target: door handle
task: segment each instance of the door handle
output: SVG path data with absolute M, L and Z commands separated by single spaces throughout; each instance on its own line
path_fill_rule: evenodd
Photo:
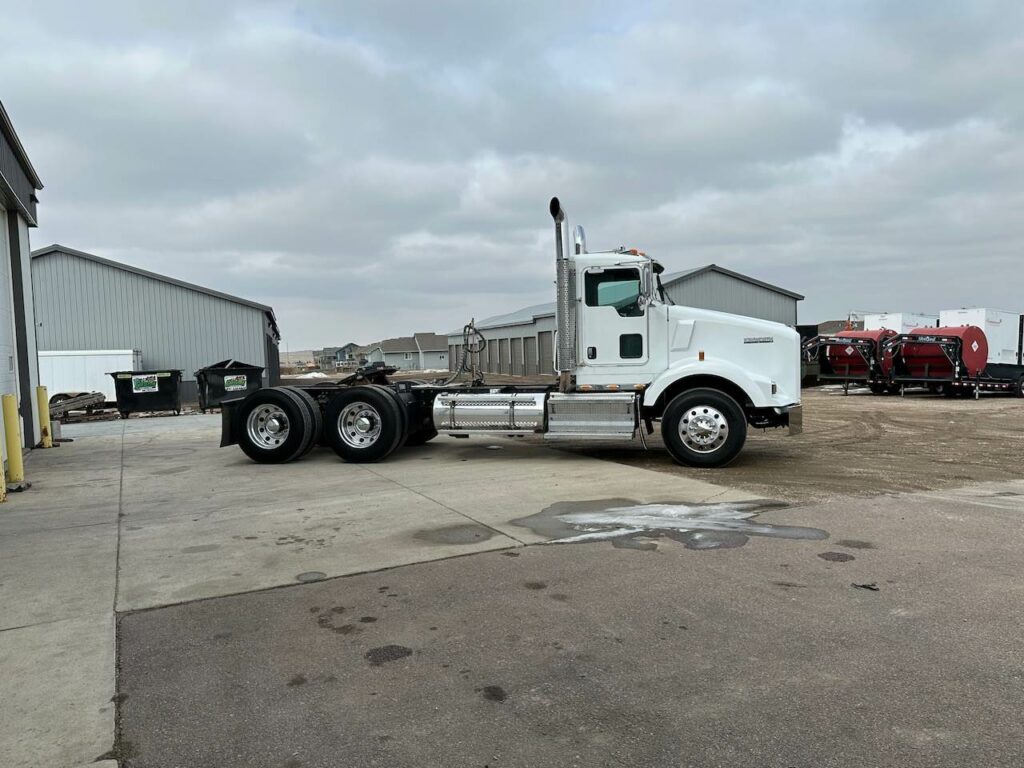
M 595 346 L 591 346 L 587 348 L 587 357 L 590 361 L 596 359 L 597 351 Z

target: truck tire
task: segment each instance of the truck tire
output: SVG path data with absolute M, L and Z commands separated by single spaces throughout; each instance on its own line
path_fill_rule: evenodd
M 661 429 L 664 442 L 673 458 L 679 464 L 696 467 L 724 467 L 737 456 L 745 443 L 747 422 L 743 410 L 734 398 L 721 391 L 708 388 L 699 388 L 682 392 L 670 402 L 663 413 Z
M 1017 398 L 1024 398 L 1024 375 L 1017 379 L 1017 380 L 1013 386 L 1013 396 Z
M 877 395 L 882 395 L 886 394 L 888 390 L 888 385 L 884 382 L 872 381 L 867 385 L 872 394 Z
M 295 393 L 299 398 L 309 414 L 311 421 L 311 428 L 305 445 L 297 457 L 299 458 L 306 456 L 316 445 L 321 435 L 323 427 L 323 418 L 319 404 L 308 392 L 298 387 L 289 386 L 283 388 Z
M 327 442 L 337 455 L 348 462 L 359 463 L 375 462 L 386 458 L 400 445 L 403 435 L 402 422 L 398 408 L 394 401 L 386 392 L 375 386 L 361 386 L 345 390 L 331 398 L 325 412 L 324 431 Z
M 254 392 L 239 405 L 238 412 L 238 443 L 243 452 L 251 459 L 259 463 L 275 464 L 288 462 L 300 456 L 313 430 L 312 420 L 306 406 L 297 394 L 285 388 L 269 388 Z
M 409 434 L 409 414 L 406 404 L 395 390 L 389 387 L 381 385 L 369 385 L 379 390 L 391 399 L 395 407 L 395 412 L 399 420 L 400 430 L 401 433 L 398 445 L 393 450 L 397 450 L 405 445 Z

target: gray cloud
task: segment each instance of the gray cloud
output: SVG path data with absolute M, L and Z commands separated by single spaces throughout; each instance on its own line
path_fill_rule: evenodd
M 292 348 L 460 326 L 463 321 L 550 299 L 552 245 L 545 201 L 557 193 L 597 246 L 640 245 L 674 269 L 714 261 L 806 293 L 803 321 L 838 317 L 853 309 L 922 310 L 969 304 L 1018 308 L 1024 217 L 1024 98 L 1017 82 L 1024 67 L 1024 7 L 1015 2 L 795 2 L 769 7 L 762 3 L 437 3 L 52 3 L 20 10 L 0 32 L 0 70 L 9 73 L 1 94 L 46 184 L 35 246 L 56 241 L 270 303 Z

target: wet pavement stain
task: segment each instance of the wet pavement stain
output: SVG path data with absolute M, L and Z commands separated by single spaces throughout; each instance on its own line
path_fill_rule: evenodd
M 848 539 L 835 541 L 835 545 L 846 548 L 857 549 L 874 549 L 875 545 L 872 543 L 867 541 Z
M 508 696 L 507 692 L 502 687 L 493 685 L 489 685 L 482 688 L 481 692 L 484 699 L 496 702 L 503 702 L 507 700 Z
M 288 687 L 296 687 L 304 685 L 307 681 L 307 679 L 304 675 L 300 674 L 296 674 L 291 678 L 287 684 Z
M 751 536 L 756 536 L 802 540 L 823 540 L 829 537 L 828 532 L 817 528 L 761 523 L 755 519 L 764 512 L 789 507 L 784 503 L 765 501 L 695 504 L 669 502 L 641 503 L 630 499 L 614 498 L 576 502 L 559 502 L 534 515 L 513 520 L 512 524 L 526 528 L 556 544 L 608 541 L 618 548 L 648 551 L 656 549 L 660 538 L 670 539 L 695 550 L 729 549 L 745 545 Z
M 529 590 L 541 590 L 545 589 L 548 585 L 544 582 L 536 581 L 528 581 L 523 584 L 524 587 Z
M 326 578 L 326 574 L 324 572 L 314 571 L 304 572 L 296 576 L 296 580 L 303 582 L 309 582 L 318 581 Z
M 413 534 L 413 538 L 431 543 L 440 544 L 456 545 L 471 544 L 488 540 L 494 535 L 493 531 L 483 526 L 470 524 L 458 524 L 441 528 L 421 530 Z
M 412 650 L 404 646 L 396 645 L 386 645 L 369 650 L 364 654 L 364 658 L 368 660 L 372 665 L 377 666 L 389 662 L 401 659 L 412 655 Z
M 817 556 L 822 559 L 831 562 L 847 562 L 855 560 L 854 556 L 847 553 L 830 551 L 819 553 Z
M 180 551 L 187 554 L 194 553 L 208 552 L 218 550 L 221 546 L 213 544 L 209 544 L 207 545 L 201 545 L 186 547 Z

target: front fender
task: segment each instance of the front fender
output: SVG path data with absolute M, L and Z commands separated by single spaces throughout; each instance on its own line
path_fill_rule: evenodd
M 706 361 L 686 360 L 670 367 L 658 376 L 644 391 L 643 407 L 652 407 L 666 390 L 676 382 L 689 377 L 700 376 L 715 376 L 726 380 L 743 390 L 755 407 L 764 407 L 772 405 L 771 396 L 771 380 L 767 377 L 752 375 L 741 367 L 728 361 Z

